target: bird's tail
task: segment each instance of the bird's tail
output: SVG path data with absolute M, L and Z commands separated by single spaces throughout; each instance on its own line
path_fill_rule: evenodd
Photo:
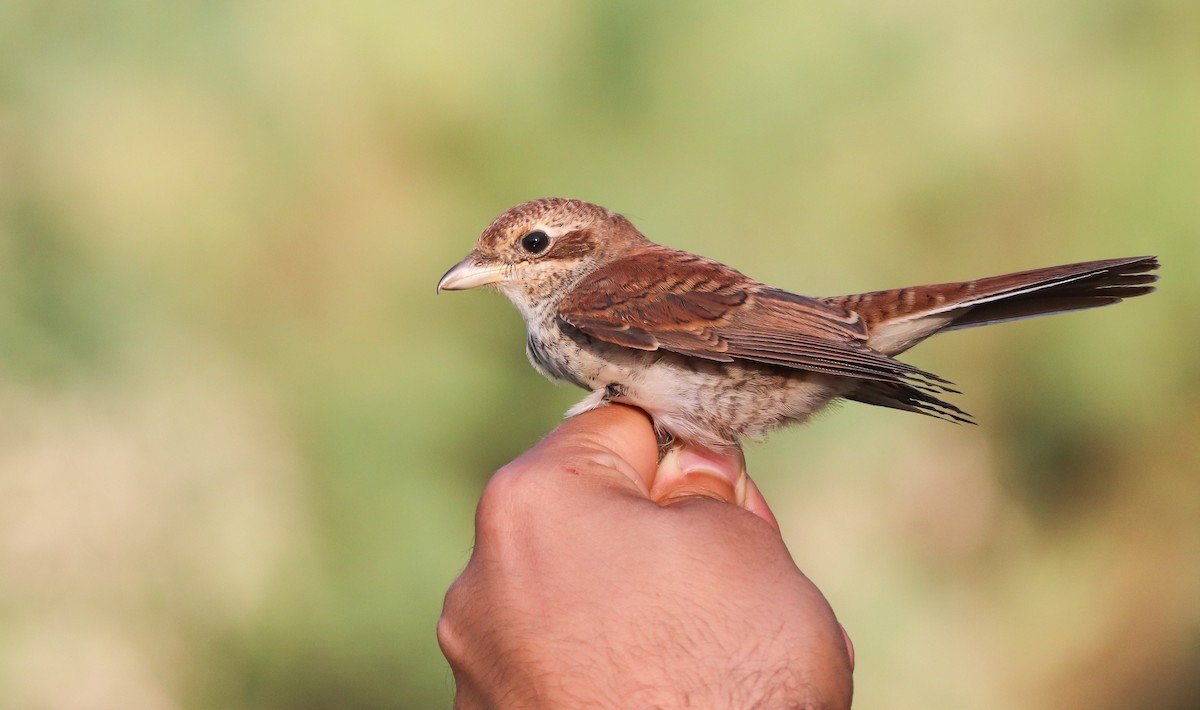
M 827 298 L 827 302 L 858 313 L 867 322 L 870 347 L 889 355 L 898 354 L 937 332 L 960 329 L 1112 304 L 1124 299 L 1151 293 L 1159 276 L 1151 272 L 1160 266 L 1155 256 L 1145 256 L 1062 265 L 963 282 L 918 286 L 886 291 Z

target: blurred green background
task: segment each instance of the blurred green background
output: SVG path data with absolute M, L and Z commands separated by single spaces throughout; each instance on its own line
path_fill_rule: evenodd
M 489 473 L 545 434 L 581 392 L 545 383 L 525 362 L 521 319 L 498 294 L 434 295 L 434 284 L 494 216 L 514 203 L 547 194 L 588 199 L 625 213 L 653 239 L 721 259 L 762 280 L 808 294 L 832 294 L 970 277 L 1085 259 L 1157 253 L 1165 262 L 1162 292 L 1111 309 L 945 336 L 907 358 L 958 382 L 976 428 L 853 404 L 748 450 L 751 471 L 774 506 L 795 559 L 824 590 L 858 645 L 857 696 L 861 708 L 1190 708 L 1200 705 L 1200 357 L 1200 5 L 1191 0 L 744 3 L 692 2 L 333 3 L 316 1 L 8 2 L 0 5 L 0 708 L 445 708 L 454 688 L 433 636 L 442 595 L 471 550 L 473 506 Z

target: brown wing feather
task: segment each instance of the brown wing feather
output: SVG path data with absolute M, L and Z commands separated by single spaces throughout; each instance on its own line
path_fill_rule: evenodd
M 866 347 L 867 329 L 857 314 L 819 300 L 769 288 L 717 262 L 656 245 L 649 249 L 604 266 L 575 287 L 558 307 L 561 320 L 588 335 L 617 345 L 647 350 L 662 349 L 689 356 L 725 362 L 737 359 L 883 382 L 923 391 L 952 391 L 947 381 Z

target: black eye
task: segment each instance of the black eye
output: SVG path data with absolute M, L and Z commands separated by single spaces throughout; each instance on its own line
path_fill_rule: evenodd
M 535 254 L 542 252 L 548 247 L 550 240 L 548 236 L 545 232 L 538 230 L 527 233 L 521 240 L 521 245 L 527 252 Z

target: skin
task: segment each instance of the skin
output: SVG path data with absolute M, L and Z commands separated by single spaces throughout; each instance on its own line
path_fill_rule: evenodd
M 437 637 L 455 675 L 457 708 L 526 707 L 800 707 L 843 708 L 851 705 L 853 649 L 821 592 L 794 564 L 762 495 L 740 467 L 682 452 L 658 464 L 658 447 L 650 420 L 641 410 L 614 404 L 574 417 L 493 477 L 482 496 L 476 517 L 476 544 L 468 565 L 448 591 Z

